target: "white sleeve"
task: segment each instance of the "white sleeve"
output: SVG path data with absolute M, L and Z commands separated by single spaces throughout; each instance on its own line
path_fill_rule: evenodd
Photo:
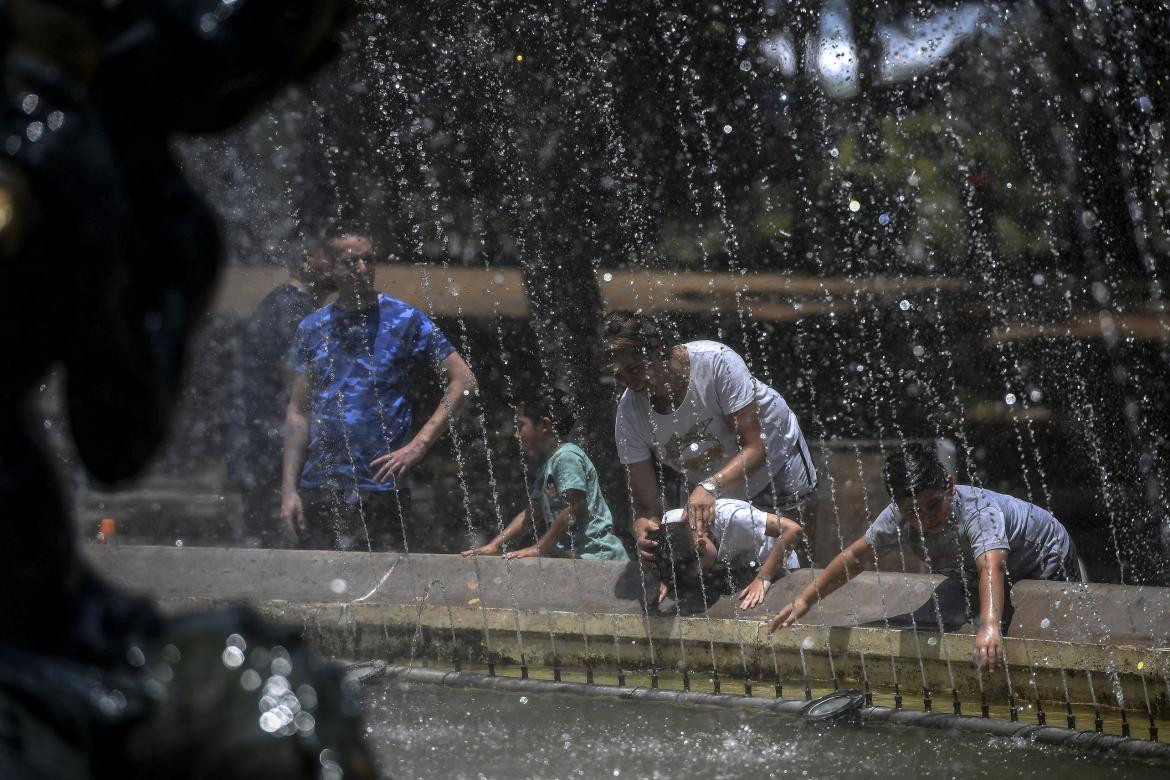
M 619 402 L 615 423 L 615 441 L 620 463 L 628 465 L 651 459 L 651 442 L 645 434 L 646 425 L 638 419 L 632 404 L 628 402 L 628 396 L 624 394 Z
M 730 562 L 742 561 L 749 562 L 756 558 L 766 535 L 767 513 L 753 508 L 748 502 L 734 499 L 721 499 L 717 501 L 714 525 L 719 534 L 718 545 L 720 559 Z
M 745 408 L 755 400 L 755 382 L 744 360 L 732 349 L 725 347 L 714 354 L 713 361 L 714 386 L 720 410 L 725 414 L 733 414 Z

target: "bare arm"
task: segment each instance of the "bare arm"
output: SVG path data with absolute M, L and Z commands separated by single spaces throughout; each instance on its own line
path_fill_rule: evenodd
M 814 580 L 804 587 L 791 604 L 786 605 L 772 620 L 770 631 L 789 626 L 805 614 L 817 602 L 840 588 L 864 569 L 866 562 L 873 560 L 874 551 L 862 536 L 836 556 L 829 564 Z
M 583 491 L 573 489 L 565 491 L 566 505 L 555 515 L 546 531 L 533 546 L 508 554 L 504 557 L 512 559 L 537 556 L 544 557 L 562 557 L 566 555 L 559 550 L 558 543 L 574 524 L 581 522 L 586 513 L 585 495 Z
M 646 538 L 647 532 L 657 529 L 661 518 L 662 510 L 657 488 L 657 481 L 651 459 L 626 465 L 634 513 L 633 530 L 639 553 L 642 558 L 652 561 L 655 557 L 652 551 L 656 544 Z
M 708 478 L 720 491 L 744 484 L 747 476 L 765 464 L 766 457 L 757 405 L 754 401 L 741 410 L 725 417 L 726 424 L 737 434 L 737 451 L 717 470 Z M 715 506 L 715 496 L 700 486 L 696 486 L 688 500 L 686 508 L 686 520 L 694 527 L 708 527 L 714 518 Z
M 477 387 L 477 380 L 469 367 L 457 352 L 453 352 L 439 363 L 440 374 L 446 377 L 447 383 L 442 397 L 431 415 L 410 441 L 403 447 L 375 458 L 370 465 L 375 470 L 374 481 L 385 481 L 392 476 L 396 481 L 421 459 L 448 426 L 450 421 L 458 416 Z
M 740 609 L 748 609 L 762 603 L 773 581 L 783 566 L 789 551 L 794 548 L 803 532 L 799 524 L 789 518 L 769 513 L 765 530 L 768 536 L 779 537 L 778 541 L 773 545 L 766 559 L 761 566 L 755 579 L 739 592 Z
M 981 667 L 985 665 L 988 671 L 994 671 L 1005 662 L 1003 645 L 1000 626 L 1002 617 L 1005 595 L 1005 582 L 1007 550 L 991 550 L 979 556 L 976 562 L 980 605 L 980 626 L 976 636 L 974 649 L 975 663 Z
M 505 544 L 520 536 L 525 532 L 530 510 L 526 508 L 520 512 L 488 543 L 480 547 L 466 550 L 462 552 L 463 556 L 478 554 L 483 555 L 499 555 Z
M 308 381 L 306 373 L 297 373 L 294 379 L 286 412 L 283 459 L 282 464 L 282 486 L 281 519 L 295 532 L 303 530 L 304 526 L 303 506 L 297 490 L 301 471 L 304 464 L 309 437 L 308 404 Z

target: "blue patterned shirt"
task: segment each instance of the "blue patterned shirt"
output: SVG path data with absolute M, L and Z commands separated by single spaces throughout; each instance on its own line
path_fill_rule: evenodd
M 404 445 L 411 436 L 412 416 L 409 398 L 415 371 L 424 360 L 436 365 L 455 351 L 440 330 L 419 309 L 380 293 L 376 304 L 362 311 L 349 311 L 333 302 L 303 319 L 293 341 L 290 358 L 294 372 L 307 375 L 310 401 L 310 440 L 300 483 L 301 488 L 331 488 L 341 490 L 382 491 L 398 488 L 392 476 L 385 482 L 374 482 L 370 461 Z

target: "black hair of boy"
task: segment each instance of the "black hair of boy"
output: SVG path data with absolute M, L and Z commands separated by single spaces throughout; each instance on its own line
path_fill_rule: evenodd
M 895 502 L 917 495 L 922 490 L 933 488 L 946 488 L 949 484 L 949 474 L 938 457 L 936 449 L 932 446 L 920 443 L 908 443 L 886 459 L 883 470 L 883 475 L 887 491 Z
M 533 392 L 518 398 L 515 404 L 518 411 L 534 421 L 547 417 L 552 421 L 553 430 L 557 436 L 563 438 L 572 430 L 576 422 L 569 399 L 568 394 L 558 388 L 552 387 Z

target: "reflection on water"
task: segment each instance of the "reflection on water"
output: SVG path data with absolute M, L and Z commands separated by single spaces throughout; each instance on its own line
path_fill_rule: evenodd
M 427 778 L 702 777 L 757 778 L 770 776 L 858 778 L 891 777 L 988 778 L 1033 777 L 1041 773 L 1060 773 L 1061 779 L 1119 777 L 1138 779 L 1164 777 L 1166 769 L 1109 756 L 1086 755 L 1022 742 L 879 724 L 853 728 L 817 728 L 788 717 L 729 709 L 612 700 L 552 694 L 534 695 L 391 683 L 367 691 L 370 742 L 389 776 Z

